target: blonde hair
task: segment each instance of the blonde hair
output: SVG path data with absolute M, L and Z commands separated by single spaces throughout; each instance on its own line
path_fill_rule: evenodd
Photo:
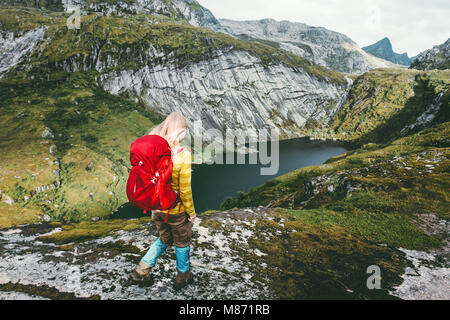
M 151 130 L 150 135 L 158 135 L 164 138 L 169 144 L 171 148 L 176 147 L 182 139 L 187 128 L 187 122 L 185 118 L 180 112 L 174 112 L 167 116 L 165 120 L 157 126 Z

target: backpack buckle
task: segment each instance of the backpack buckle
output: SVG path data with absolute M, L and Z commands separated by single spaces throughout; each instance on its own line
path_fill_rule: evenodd
M 157 180 L 158 180 L 160 175 L 159 176 L 159 172 L 156 172 L 155 175 L 151 180 L 152 183 L 155 184 L 156 184 Z

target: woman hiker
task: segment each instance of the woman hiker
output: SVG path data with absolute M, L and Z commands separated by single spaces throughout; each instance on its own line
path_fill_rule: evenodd
M 164 121 L 150 132 L 151 135 L 158 135 L 165 138 L 172 150 L 173 169 L 172 174 L 172 188 L 180 194 L 181 203 L 171 210 L 160 211 L 152 210 L 152 218 L 155 224 L 159 234 L 159 238 L 154 242 L 131 275 L 132 279 L 137 282 L 145 282 L 149 284 L 153 283 L 153 279 L 150 268 L 154 267 L 158 257 L 171 245 L 175 245 L 176 262 L 178 274 L 175 280 L 174 289 L 178 290 L 184 287 L 193 281 L 193 276 L 190 270 L 189 257 L 193 223 L 196 217 L 193 201 L 191 187 L 191 154 L 187 149 L 180 147 L 180 143 L 186 135 L 187 129 L 187 123 L 185 117 L 179 113 L 175 112 L 167 117 Z M 167 216 L 167 223 L 164 222 Z

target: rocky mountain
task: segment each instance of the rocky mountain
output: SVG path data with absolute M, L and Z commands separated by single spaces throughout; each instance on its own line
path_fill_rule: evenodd
M 389 38 L 385 37 L 376 43 L 362 48 L 364 51 L 375 56 L 392 62 L 396 64 L 408 66 L 412 63 L 412 58 L 409 58 L 407 53 L 399 54 L 394 52 L 392 46 L 391 42 Z
M 106 15 L 145 14 L 154 14 L 164 16 L 179 21 L 184 21 L 196 26 L 207 26 L 217 24 L 218 22 L 210 11 L 202 6 L 195 0 L 121 0 L 117 1 L 103 0 L 0 0 L 0 5 L 10 6 L 12 5 L 17 6 L 32 7 L 56 11 L 67 11 L 79 7 L 84 14 L 93 13 L 97 13 Z
M 348 37 L 340 33 L 328 30 L 322 27 L 313 27 L 305 24 L 286 21 L 277 21 L 273 19 L 267 19 L 251 21 L 237 21 L 226 19 L 219 19 L 220 25 L 211 25 L 213 30 L 232 35 L 239 39 L 258 42 L 278 48 L 281 48 L 303 57 L 315 63 L 337 71 L 355 74 L 361 74 L 374 68 L 387 67 L 395 67 L 393 63 L 366 53 L 352 40 Z
M 4 72 L 13 66 L 42 39 L 46 28 L 50 28 L 46 33 L 46 40 L 31 58 L 49 71 L 77 72 L 91 70 L 99 72 L 98 83 L 103 89 L 111 93 L 132 96 L 157 111 L 166 114 L 176 110 L 183 112 L 190 120 L 203 119 L 205 129 L 216 128 L 223 130 L 227 128 L 280 128 L 283 136 L 291 136 L 311 117 L 317 120 L 327 119 L 339 106 L 351 81 L 339 74 L 314 65 L 299 57 L 282 50 L 256 43 L 241 41 L 203 29 L 198 29 L 168 21 L 158 21 L 156 17 L 137 18 L 105 17 L 94 14 L 86 17 L 81 30 L 77 32 L 59 32 L 58 27 L 42 24 L 17 38 L 5 27 L 3 41 L 6 47 L 0 60 Z M 92 28 L 112 28 L 108 34 L 95 34 L 84 32 Z M 43 13 L 31 14 L 23 12 L 22 19 L 45 19 Z M 137 28 L 124 43 L 120 38 L 126 28 Z M 58 19 L 59 27 L 64 28 L 63 19 Z M 71 41 L 69 45 L 63 44 L 65 40 Z M 76 41 L 80 47 L 72 46 Z M 130 52 L 131 47 L 137 48 Z
M 446 69 L 450 69 L 450 37 L 446 42 L 440 45 L 435 46 L 431 49 L 425 51 L 417 56 L 409 68 L 415 69 L 424 70 L 438 69 L 442 70 Z

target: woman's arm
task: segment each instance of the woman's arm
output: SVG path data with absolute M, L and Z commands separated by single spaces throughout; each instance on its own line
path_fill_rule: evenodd
M 180 158 L 181 166 L 179 177 L 179 191 L 181 200 L 186 211 L 191 218 L 195 217 L 196 215 L 193 201 L 191 185 L 191 155 L 189 151 L 185 150 L 179 154 Z

